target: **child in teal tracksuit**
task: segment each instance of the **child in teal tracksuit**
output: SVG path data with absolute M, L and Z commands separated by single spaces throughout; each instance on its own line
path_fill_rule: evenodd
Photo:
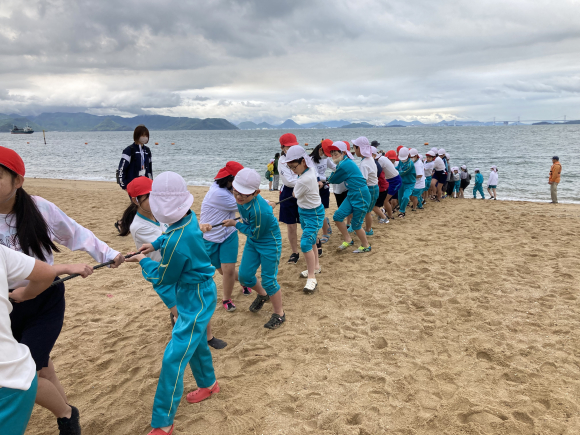
M 344 250 L 355 244 L 349 234 L 344 220 L 351 214 L 353 215 L 351 226 L 361 241 L 361 246 L 353 253 L 361 253 L 370 252 L 371 248 L 362 225 L 371 204 L 371 196 L 367 185 L 367 181 L 363 176 L 359 168 L 353 160 L 352 155 L 343 141 L 334 142 L 324 153 L 328 151 L 334 162 L 337 165 L 335 171 L 328 177 L 327 181 L 332 184 L 339 184 L 344 182 L 348 189 L 348 194 L 334 215 L 333 219 L 343 236 L 344 242 L 339 246 L 338 250 Z
M 166 231 L 151 244 L 144 244 L 141 249 L 141 253 L 131 258 L 131 261 L 139 261 L 144 278 L 156 286 L 175 284 L 177 309 L 179 314 L 172 332 L 172 337 L 164 352 L 162 366 L 154 401 L 151 425 L 154 429 L 148 434 L 153 435 L 172 434 L 174 417 L 183 392 L 183 375 L 188 362 L 199 389 L 187 394 L 187 402 L 196 403 L 220 391 L 216 380 L 210 351 L 206 338 L 206 329 L 216 306 L 217 292 L 213 277 L 215 270 L 211 263 L 205 247 L 203 236 L 195 214 L 190 209 L 194 197 L 187 191 L 186 184 L 182 177 L 172 172 L 164 172 L 154 180 L 149 200 L 152 213 L 158 221 L 169 225 Z M 162 256 L 161 262 L 157 262 L 142 255 L 159 250 Z
M 483 176 L 480 172 L 479 168 L 475 168 L 475 182 L 473 190 L 473 196 L 475 200 L 477 196 L 478 191 L 481 195 L 482 199 L 485 199 L 483 188 L 484 177 Z
M 234 226 L 247 237 L 238 273 L 239 281 L 241 285 L 251 288 L 259 293 L 250 307 L 250 311 L 257 312 L 262 309 L 265 302 L 271 300 L 274 312 L 264 327 L 270 329 L 278 329 L 285 321 L 285 315 L 282 305 L 282 297 L 280 287 L 277 281 L 278 268 L 282 249 L 282 240 L 278 222 L 269 203 L 259 195 L 261 178 L 255 170 L 248 168 L 244 168 L 237 173 L 233 182 L 233 191 L 238 207 L 239 214 L 242 219 L 239 223 L 231 219 L 223 221 L 225 226 Z M 256 272 L 261 266 L 261 283 L 257 281 Z
M 399 164 L 397 168 L 402 180 L 402 184 L 398 192 L 398 198 L 400 210 L 398 217 L 401 218 L 405 217 L 406 207 L 408 204 L 416 183 L 416 172 L 414 162 L 409 157 L 409 151 L 405 146 L 399 150 Z

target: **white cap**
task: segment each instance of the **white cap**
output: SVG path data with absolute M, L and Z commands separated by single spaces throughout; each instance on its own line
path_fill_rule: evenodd
M 400 149 L 399 152 L 398 156 L 400 160 L 404 160 L 408 159 L 409 155 L 409 149 L 405 147 L 404 147 Z
M 233 183 L 233 188 L 240 193 L 246 195 L 254 194 L 253 193 L 260 188 L 261 178 L 259 174 L 253 169 L 249 168 L 244 168 L 238 172 L 234 179 Z M 294 148 L 293 145 L 288 152 Z
M 466 165 L 462 165 L 461 168 L 465 170 L 467 169 L 467 166 Z
M 459 168 L 457 167 L 452 167 L 452 171 L 459 171 Z
M 290 148 L 286 153 L 286 161 L 292 161 L 297 160 L 306 155 L 306 151 L 305 150 L 302 146 L 298 145 L 290 147 Z
M 480 169 L 479 168 L 475 168 L 474 171 L 476 172 L 480 172 Z
M 497 166 L 494 165 L 489 168 L 492 169 L 497 170 Z
M 432 147 L 430 151 L 434 152 L 435 156 L 436 155 L 438 154 L 438 150 L 435 146 L 433 149 Z
M 414 148 L 411 148 L 409 151 L 409 156 L 412 157 L 418 156 L 418 150 Z
M 338 141 L 333 143 L 333 146 L 337 147 L 341 152 L 346 152 L 348 157 L 351 159 L 353 159 L 353 157 L 351 153 L 348 149 L 346 143 L 342 141 Z
M 194 197 L 188 190 L 185 180 L 178 174 L 174 172 L 169 171 L 159 174 L 153 181 L 149 200 L 151 211 L 156 219 L 163 224 L 171 225 L 183 218 L 194 202 Z
M 428 156 L 435 157 L 437 156 L 437 152 L 432 150 L 431 150 L 425 154 Z
M 445 156 L 449 161 L 450 157 L 450 154 L 446 153 L 445 152 Z
M 371 146 L 371 153 L 374 154 L 378 154 L 377 148 L 373 146 Z
M 363 136 L 360 137 L 356 139 L 352 140 L 351 139 L 351 144 L 355 146 L 360 147 L 371 146 L 367 138 Z
M 446 152 L 445 149 L 442 148 L 438 150 L 438 155 L 443 156 L 447 153 Z

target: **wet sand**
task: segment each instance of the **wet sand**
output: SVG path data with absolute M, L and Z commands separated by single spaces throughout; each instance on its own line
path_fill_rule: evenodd
M 407 218 L 376 227 L 370 255 L 360 256 L 334 251 L 339 242 L 337 228 L 325 248 L 318 290 L 312 296 L 303 295 L 299 272 L 306 268 L 303 257 L 296 266 L 284 263 L 291 253 L 282 227 L 284 246 L 279 276 L 288 321 L 276 332 L 262 328 L 271 315 L 270 303 L 257 315 L 247 310 L 254 296 L 244 297 L 236 285 L 234 295 L 237 311 L 227 314 L 219 303 L 212 321 L 215 335 L 229 343 L 225 349 L 212 351 L 221 393 L 197 405 L 187 404 L 184 396 L 176 416 L 176 434 L 576 434 L 580 433 L 580 206 L 518 202 L 446 200 L 438 204 L 429 202 L 425 211 L 407 212 Z M 116 270 L 100 270 L 85 280 L 78 278 L 67 283 L 67 309 L 63 330 L 51 355 L 70 401 L 80 409 L 83 434 L 147 434 L 163 351 L 171 332 L 168 310 L 140 273 L 138 265 L 127 264 Z M 128 204 L 127 195 L 112 183 L 27 179 L 24 188 L 53 202 L 115 249 L 125 252 L 135 249 L 131 237 L 119 238 L 113 224 Z M 56 422 L 51 413 L 35 405 L 27 435 L 57 434 Z M 56 261 L 96 263 L 87 254 L 64 249 Z M 193 208 L 198 214 L 206 187 L 191 187 L 195 197 Z M 197 387 L 188 368 L 185 378 L 185 394 Z M 220 275 L 215 277 L 220 301 L 222 290 Z M 264 192 L 265 198 L 274 199 L 273 192 Z M 240 236 L 240 259 L 245 238 Z

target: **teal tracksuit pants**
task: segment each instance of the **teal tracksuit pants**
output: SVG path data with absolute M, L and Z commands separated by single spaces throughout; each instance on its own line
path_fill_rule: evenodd
M 246 240 L 238 273 L 238 278 L 241 285 L 253 288 L 257 283 L 256 272 L 261 265 L 261 282 L 262 286 L 269 296 L 276 294 L 280 289 L 280 285 L 277 281 L 278 269 L 282 248 L 282 241 L 279 230 L 275 237 L 266 239 L 262 242 L 257 242 L 249 237 Z
M 337 222 L 343 222 L 350 214 L 354 214 L 351 222 L 351 227 L 354 231 L 361 229 L 370 205 L 370 193 L 368 188 L 360 187 L 362 188 L 353 189 L 349 190 L 347 196 L 334 214 L 333 220 Z
M 432 179 L 432 176 L 428 176 L 427 178 L 426 176 L 424 192 L 428 192 L 430 188 Z
M 299 207 L 299 214 L 302 233 L 300 244 L 301 251 L 304 253 L 308 252 L 312 250 L 317 241 L 317 234 L 323 226 L 325 215 L 324 206 L 321 204 L 320 206 L 314 209 L 304 209 Z
M 28 390 L 21 390 L 6 388 L 0 388 L 0 434 L 20 435 L 24 435 L 30 418 L 35 401 L 37 390 L 37 376 L 36 374 Z
M 369 207 L 367 213 L 368 213 L 372 212 L 374 208 L 379 195 L 379 188 L 378 184 L 373 186 L 367 186 L 369 191 L 370 197 L 371 195 Z
M 414 189 L 414 183 L 412 184 L 402 184 L 398 192 L 398 198 L 400 210 L 401 214 L 406 212 L 406 207 L 409 203 L 410 197 Z
M 206 332 L 208 324 L 215 310 L 217 299 L 217 289 L 212 277 L 203 283 L 197 284 L 177 284 L 176 299 L 179 316 L 173 329 L 171 339 L 164 352 L 162 366 L 154 401 L 151 425 L 154 428 L 169 426 L 173 424 L 175 414 L 182 396 L 184 387 L 183 382 L 184 371 L 188 363 L 199 388 L 209 388 L 216 380 L 212 362 L 212 356 L 207 341 Z
M 477 192 L 479 192 L 480 193 L 482 198 L 485 198 L 482 184 L 477 184 L 477 182 L 474 186 L 473 191 L 473 196 L 475 200 L 477 196 Z

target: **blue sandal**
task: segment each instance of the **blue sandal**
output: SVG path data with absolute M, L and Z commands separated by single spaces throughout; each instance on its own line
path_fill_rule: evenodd
M 330 235 L 322 235 L 320 238 L 320 242 L 323 244 L 327 243 L 329 241 Z

